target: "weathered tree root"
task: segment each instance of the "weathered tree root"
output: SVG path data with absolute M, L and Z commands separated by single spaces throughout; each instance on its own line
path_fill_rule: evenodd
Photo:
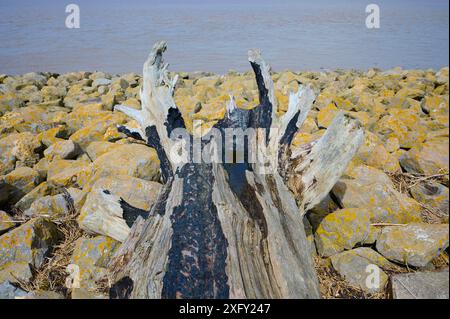
M 115 108 L 138 121 L 141 129 L 120 128 L 132 137 L 143 139 L 157 151 L 161 164 L 161 174 L 165 185 L 146 219 L 142 218 L 142 212 L 121 201 L 121 206 L 129 224 L 131 218 L 137 218 L 128 236 L 110 265 L 110 269 L 114 284 L 110 292 L 111 298 L 320 298 L 319 286 L 302 221 L 303 214 L 326 196 L 343 172 L 363 140 L 363 131 L 358 122 L 342 114 L 338 115 L 322 138 L 291 153 L 290 145 L 294 135 L 305 120 L 316 96 L 310 87 L 301 87 L 298 92 L 290 95 L 288 111 L 283 115 L 278 117 L 273 84 L 267 65 L 257 50 L 249 50 L 249 60 L 256 76 L 260 105 L 251 110 L 239 110 L 232 99 L 228 104 L 225 118 L 219 121 L 200 143 L 201 151 L 220 161 L 195 161 L 195 152 L 188 148 L 195 140 L 192 136 L 172 137 L 185 127 L 183 119 L 173 100 L 176 79 L 170 80 L 162 56 L 166 48 L 166 42 L 157 42 L 143 67 L 142 110 L 137 110 L 120 105 Z M 229 128 L 244 130 L 254 128 L 254 138 L 243 151 L 247 154 L 244 161 L 226 163 L 225 154 L 231 143 L 223 143 Z M 186 161 L 179 161 L 182 152 L 192 156 Z M 251 148 L 258 160 L 250 161 L 248 154 Z M 231 146 L 235 147 L 246 142 L 236 140 Z M 214 130 L 222 134 L 211 134 Z

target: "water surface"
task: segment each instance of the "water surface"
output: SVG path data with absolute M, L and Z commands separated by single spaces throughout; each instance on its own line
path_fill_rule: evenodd
M 445 0 L 282 0 L 169 0 L 161 1 L 129 0 L 125 1 L 111 0 L 73 0 L 69 1 L 45 0 L 0 0 L 0 73 L 17 74 L 33 71 L 44 71 L 61 72 L 84 70 L 101 70 L 115 73 L 141 72 L 141 66 L 154 42 L 162 38 L 170 42 L 167 57 L 173 71 L 207 71 L 224 73 L 231 69 L 241 71 L 250 70 L 245 54 L 249 48 L 259 47 L 274 69 L 309 70 L 345 68 L 366 69 L 370 67 L 388 68 L 399 66 L 406 68 L 438 68 L 448 65 L 449 45 L 449 2 Z M 367 29 L 365 25 L 365 6 L 374 1 L 381 8 L 381 29 Z M 67 29 L 65 25 L 65 6 L 71 2 L 78 4 L 81 10 L 81 29 Z

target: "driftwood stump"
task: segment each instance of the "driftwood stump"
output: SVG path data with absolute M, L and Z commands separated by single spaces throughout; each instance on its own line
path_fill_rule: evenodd
M 142 110 L 137 110 L 120 105 L 115 107 L 139 122 L 141 129 L 119 128 L 130 136 L 141 139 L 157 151 L 161 164 L 161 174 L 164 186 L 149 214 L 132 207 L 120 199 L 121 213 L 129 225 L 133 224 L 132 230 L 109 266 L 114 283 L 110 291 L 111 298 L 320 298 L 319 288 L 302 220 L 304 213 L 327 195 L 342 173 L 362 142 L 363 131 L 357 121 L 341 113 L 337 116 L 323 137 L 292 152 L 290 146 L 293 137 L 306 118 L 315 98 L 312 88 L 302 86 L 297 93 L 291 93 L 287 113 L 278 117 L 273 84 L 267 65 L 256 50 L 249 51 L 249 60 L 254 71 L 259 92 L 260 105 L 251 110 L 237 109 L 231 96 L 225 117 L 201 138 L 186 134 L 184 121 L 173 99 L 176 79 L 170 79 L 161 54 L 167 49 L 164 41 L 155 44 L 143 68 L 143 86 L 141 92 Z

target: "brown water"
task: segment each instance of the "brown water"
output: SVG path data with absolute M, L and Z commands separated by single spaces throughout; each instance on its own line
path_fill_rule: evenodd
M 17 74 L 33 71 L 51 71 L 59 73 L 78 70 L 99 70 L 117 73 L 141 71 L 141 66 L 154 42 L 162 38 L 170 42 L 167 57 L 173 71 L 209 71 L 223 73 L 231 69 L 241 71 L 250 70 L 245 54 L 249 48 L 259 47 L 274 69 L 310 70 L 344 68 L 366 69 L 370 67 L 389 68 L 396 66 L 407 68 L 438 68 L 448 65 L 449 43 L 448 0 L 316 0 L 312 1 L 300 0 L 273 1 L 265 0 L 229 0 L 225 1 L 179 0 L 154 1 L 134 0 L 123 1 L 113 0 L 88 1 L 84 0 L 61 1 L 53 0 L 0 0 L 0 73 Z M 365 25 L 365 6 L 374 1 L 381 8 L 381 29 L 367 29 Z M 71 2 L 78 4 L 81 10 L 81 29 L 67 29 L 65 25 L 65 6 Z

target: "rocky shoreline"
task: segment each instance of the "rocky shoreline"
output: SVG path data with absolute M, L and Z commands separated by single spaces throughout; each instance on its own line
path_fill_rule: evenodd
M 136 74 L 113 75 L 102 72 L 75 72 L 66 74 L 30 73 L 19 76 L 0 75 L 0 298 L 106 298 L 108 288 L 107 267 L 109 261 L 129 232 L 129 225 L 109 227 L 99 223 L 105 196 L 117 196 L 141 210 L 149 210 L 161 188 L 159 162 L 156 151 L 129 138 L 117 129 L 117 125 L 138 127 L 137 123 L 113 108 L 120 103 L 138 109 L 141 76 Z M 321 137 L 337 113 L 344 112 L 359 120 L 365 129 L 365 141 L 341 178 L 325 200 L 307 214 L 305 225 L 315 260 L 324 298 L 448 297 L 449 108 L 448 67 L 438 71 L 395 69 L 383 72 L 375 69 L 366 71 L 293 72 L 287 71 L 272 74 L 280 111 L 286 112 L 289 91 L 297 91 L 300 84 L 310 85 L 318 96 L 301 130 L 295 136 L 292 147 L 297 147 Z M 203 129 L 209 127 L 225 116 L 226 103 L 232 94 L 239 109 L 257 106 L 258 94 L 253 74 L 231 72 L 222 76 L 206 73 L 180 73 L 174 97 L 189 131 L 197 131 L 194 120 L 201 120 Z M 379 273 L 376 281 L 367 281 L 371 268 Z

